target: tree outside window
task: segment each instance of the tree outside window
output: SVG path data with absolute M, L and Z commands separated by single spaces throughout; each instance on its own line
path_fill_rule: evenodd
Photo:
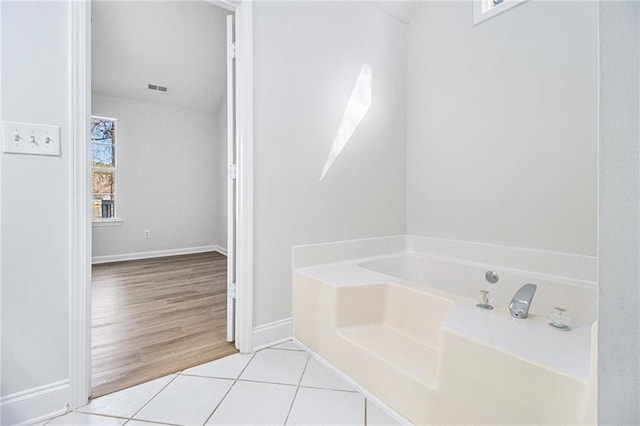
M 91 116 L 92 165 L 92 216 L 94 220 L 112 220 L 116 218 L 115 212 L 116 210 L 116 160 L 115 156 L 116 140 L 116 119 L 103 117 Z

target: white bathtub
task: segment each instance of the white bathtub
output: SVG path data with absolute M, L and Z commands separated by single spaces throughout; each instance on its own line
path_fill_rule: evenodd
M 531 253 L 509 253 L 515 266 L 542 264 L 551 259 L 552 271 L 578 271 L 573 277 L 561 277 L 537 271 L 490 265 L 473 259 L 459 259 L 405 250 L 416 242 L 404 236 L 332 245 L 300 247 L 294 251 L 293 291 L 294 336 L 356 381 L 365 389 L 412 422 L 422 424 L 542 424 L 595 423 L 595 384 L 596 288 L 594 283 L 584 279 L 592 263 L 588 260 L 541 254 L 542 263 L 530 258 Z M 512 318 L 507 307 L 514 293 L 525 283 L 536 283 L 538 287 L 527 319 Z M 548 326 L 548 314 L 554 306 L 562 306 L 572 313 L 574 330 L 564 333 Z M 474 306 L 480 289 L 490 291 L 495 309 L 490 312 Z M 500 280 L 492 285 L 484 279 L 488 269 L 497 271 Z M 395 249 L 404 245 L 405 251 L 385 253 L 384 243 Z M 565 268 L 560 262 L 568 259 L 573 264 Z
M 472 262 L 421 255 L 413 253 L 399 253 L 380 257 L 358 263 L 360 267 L 387 275 L 392 280 L 419 284 L 429 288 L 476 300 L 478 299 L 480 290 L 488 290 L 494 306 L 508 306 L 512 297 L 521 286 L 527 283 L 537 284 L 537 289 L 530 310 L 531 314 L 546 318 L 554 307 L 562 307 L 568 310 L 572 317 L 572 323 L 575 327 L 590 326 L 597 318 L 597 291 L 593 282 L 563 278 L 491 266 Z M 491 285 L 484 277 L 487 270 L 494 270 L 498 273 L 499 281 Z

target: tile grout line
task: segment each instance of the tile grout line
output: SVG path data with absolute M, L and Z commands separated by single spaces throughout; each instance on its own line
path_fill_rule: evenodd
M 179 375 L 178 373 L 176 376 L 175 374 L 173 378 L 155 394 L 139 409 L 127 420 L 135 420 L 134 417 L 138 414 L 165 389 L 172 383 L 176 380 Z
M 350 393 L 360 394 L 360 392 L 356 390 L 350 390 L 334 388 L 318 386 L 305 385 L 301 385 L 300 387 L 308 389 L 326 390 L 331 391 L 339 392 Z
M 207 424 L 212 417 L 223 402 L 239 380 L 240 377 L 245 371 L 254 359 L 257 353 L 258 352 L 254 352 L 251 357 L 251 358 L 246 364 L 235 379 L 234 381 L 225 394 L 214 408 L 203 424 L 203 426 Z
M 76 409 L 64 414 L 60 416 L 55 417 L 47 421 L 44 426 L 57 418 L 65 416 L 72 413 L 84 415 L 89 416 L 94 416 L 110 418 L 121 420 L 125 420 L 125 424 L 131 419 L 128 417 L 126 417 L 108 414 L 79 411 Z
M 253 380 L 238 378 L 220 377 L 199 375 L 189 374 L 183 374 L 183 376 L 188 377 L 192 377 L 208 379 L 224 380 L 228 380 L 236 382 L 236 381 L 249 383 L 270 384 L 285 386 L 295 387 L 298 385 L 293 383 L 276 382 L 261 380 Z M 332 390 L 347 392 L 352 392 L 357 393 L 357 391 L 353 391 L 336 389 L 329 389 Z M 311 387 L 309 386 L 301 386 L 304 387 Z M 324 389 L 323 387 L 319 389 Z
M 89 417 L 93 417 L 91 416 L 97 417 L 108 418 L 120 420 L 124 420 L 126 422 L 122 424 L 125 425 L 132 420 L 127 417 L 113 415 L 100 413 L 93 413 L 73 410 L 66 413 L 52 418 L 45 421 L 41 426 L 45 426 L 54 420 L 58 418 L 66 416 L 70 414 L 76 414 L 83 415 Z
M 298 395 L 301 388 L 309 389 L 313 389 L 360 394 L 361 392 L 354 390 L 337 389 L 318 386 L 301 385 L 305 376 L 312 358 L 311 354 L 305 350 L 283 349 L 279 349 L 268 347 L 254 352 L 241 370 L 235 378 L 206 376 L 195 374 L 185 374 L 186 369 L 172 374 L 175 376 L 148 400 L 144 405 L 129 417 L 97 413 L 89 413 L 76 410 L 72 411 L 89 417 L 94 416 L 105 418 L 112 418 L 124 421 L 123 426 L 129 425 L 134 421 L 151 424 L 155 423 L 170 426 L 180 426 L 176 424 L 134 418 L 144 409 L 161 393 L 168 387 L 180 376 L 219 380 L 232 381 L 232 383 L 203 424 L 207 424 L 234 388 L 238 382 L 255 383 L 292 387 L 296 387 L 294 394 L 283 425 L 287 424 L 291 415 Z M 241 378 L 254 360 L 258 352 L 270 349 L 274 349 L 278 351 L 295 352 L 304 352 L 307 356 L 302 372 L 297 384 L 287 383 L 277 383 L 269 381 L 251 380 Z M 369 421 L 368 416 L 368 407 L 369 403 L 368 398 L 364 397 L 363 425 L 367 426 Z M 45 426 L 56 418 L 51 418 L 41 425 Z
M 225 393 L 219 402 L 218 402 L 209 415 L 205 420 L 203 424 L 203 426 L 207 424 L 213 415 L 223 402 L 231 391 L 235 386 L 238 380 L 234 380 L 234 381 L 229 388 Z
M 174 381 L 180 376 L 193 377 L 208 379 L 224 380 L 233 381 L 233 383 L 220 401 L 216 406 L 211 414 L 204 423 L 209 420 L 211 416 L 219 406 L 233 387 L 238 380 L 238 378 L 235 379 L 193 375 L 189 374 L 182 374 L 186 370 L 182 370 L 176 373 L 172 373 L 175 377 L 170 381 L 152 397 L 138 410 L 130 417 L 112 417 L 126 420 L 123 426 L 125 426 L 132 421 L 139 421 L 149 423 L 156 423 L 171 426 L 181 426 L 176 424 L 163 422 L 151 421 L 133 418 L 148 405 L 163 391 Z M 243 373 L 255 356 L 255 352 L 251 358 L 243 368 L 239 375 Z M 89 413 L 81 413 L 85 415 Z M 109 418 L 113 416 L 105 416 Z
M 252 380 L 239 378 L 239 379 L 220 378 L 214 377 L 204 376 L 186 375 L 192 377 L 211 378 L 223 380 L 236 380 L 240 382 L 250 383 L 267 384 L 271 384 L 281 386 L 297 387 L 298 384 L 280 382 L 276 382 L 263 380 Z M 329 387 L 307 385 L 303 385 L 299 385 L 302 388 L 309 389 L 326 390 L 346 393 L 359 394 L 360 392 L 356 390 L 352 390 Z
M 305 366 L 304 367 L 297 386 L 290 406 L 286 417 L 284 423 L 286 426 L 290 416 L 296 399 L 300 388 L 300 385 L 306 372 L 309 362 L 310 358 L 310 354 L 305 351 L 307 358 L 305 362 Z
M 125 426 L 129 424 L 134 421 L 142 423 L 147 423 L 151 425 L 154 424 L 152 425 L 158 424 L 166 426 L 182 426 L 175 424 L 162 422 L 143 420 L 134 419 L 130 419 L 122 426 Z
M 238 381 L 242 382 L 251 383 L 268 384 L 272 384 L 281 386 L 285 386 L 296 387 L 297 385 L 298 384 L 290 383 L 273 382 L 258 380 L 238 379 Z

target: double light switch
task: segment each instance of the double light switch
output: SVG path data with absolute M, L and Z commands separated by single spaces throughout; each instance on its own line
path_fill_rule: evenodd
M 59 126 L 14 122 L 4 121 L 2 126 L 3 152 L 7 153 L 58 156 L 61 156 L 60 143 L 60 139 L 61 131 Z

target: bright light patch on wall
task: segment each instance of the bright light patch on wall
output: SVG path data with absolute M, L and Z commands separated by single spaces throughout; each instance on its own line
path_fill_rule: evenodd
M 372 98 L 372 72 L 371 67 L 365 64 L 362 67 L 353 89 L 346 108 L 328 157 L 323 169 L 320 179 L 321 182 L 352 136 L 358 126 L 367 113 L 371 106 Z

